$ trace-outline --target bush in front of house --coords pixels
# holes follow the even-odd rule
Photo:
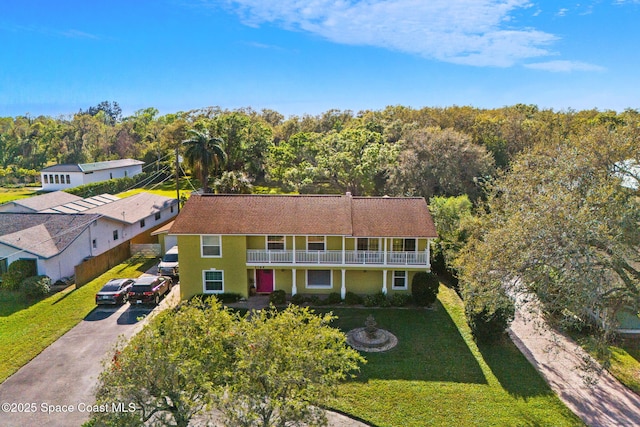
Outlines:
[[[19,290],[21,284],[27,277],[36,276],[37,272],[35,266],[35,262],[32,260],[21,259],[13,262],[9,265],[7,271],[2,276],[2,281],[1,285],[4,289],[11,290]]]
[[[358,305],[363,304],[363,298],[359,295],[353,292],[349,291],[345,293],[345,300],[344,300],[346,305]]]
[[[305,303],[305,297],[301,294],[298,293],[298,294],[293,295],[290,300],[291,303],[299,306]]]
[[[40,276],[32,276],[24,279],[20,285],[20,289],[23,294],[28,298],[32,299],[36,299],[44,296],[48,294],[51,288],[51,279],[47,276],[42,275]]]
[[[465,316],[474,338],[477,342],[490,343],[498,340],[503,337],[506,330],[514,319],[515,311],[515,306],[512,300],[502,292],[501,294],[492,298],[488,301],[483,300],[479,296],[471,294],[465,295],[464,306],[465,304]]]
[[[419,306],[431,306],[436,301],[439,288],[439,282],[437,277],[435,274],[428,272],[419,272],[414,275],[412,282],[412,297],[415,304]]]
[[[411,300],[411,296],[408,294],[398,293],[396,293],[391,296],[390,301],[391,306],[398,307],[403,307],[408,305]]]
[[[384,293],[381,291],[375,294],[365,295],[363,303],[365,307],[390,307],[391,305],[390,301]]]
[[[220,302],[225,304],[238,302],[242,297],[240,294],[234,293],[219,293],[221,294],[216,294],[214,295]]]
[[[326,302],[329,305],[334,305],[339,304],[342,302],[342,298],[340,294],[341,293],[333,292],[328,295]]]
[[[269,302],[272,304],[277,305],[281,305],[286,304],[286,292],[283,290],[275,290],[270,294],[269,298]]]

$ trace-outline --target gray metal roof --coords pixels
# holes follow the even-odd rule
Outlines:
[[[83,172],[88,172],[109,169],[131,166],[138,165],[143,165],[144,162],[133,159],[119,159],[121,160],[116,160],[100,162],[88,163],[78,165]]]
[[[53,165],[42,169],[42,172],[91,172],[101,170],[111,169],[136,165],[143,165],[144,162],[133,159],[121,159],[117,160],[99,162],[80,164],[63,164]]]
[[[65,250],[92,222],[98,219],[100,215],[74,214],[16,213],[0,213],[0,242],[20,250],[24,250],[43,258],[50,258]]]

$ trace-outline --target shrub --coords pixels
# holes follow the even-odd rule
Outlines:
[[[9,290],[18,290],[21,284],[26,278],[37,275],[35,260],[20,259],[15,261],[10,264],[6,272],[2,276],[2,287]]]
[[[305,301],[305,299],[303,295],[298,293],[294,295],[293,295],[290,300],[291,303],[299,306],[303,304]]]
[[[274,304],[275,305],[281,305],[286,304],[286,294],[284,290],[275,290],[270,294],[269,299],[270,303]]]
[[[229,303],[234,303],[240,300],[243,297],[239,294],[235,293],[222,293],[218,294],[215,294],[214,297],[220,301],[222,303],[228,304]]]
[[[493,342],[499,339],[503,336],[505,331],[513,320],[515,313],[515,306],[512,300],[503,293],[500,294],[487,301],[483,300],[478,295],[468,294],[464,300],[465,308],[465,317],[471,329],[473,337],[477,342],[488,343]]]
[[[363,299],[361,296],[350,291],[347,291],[345,295],[345,304],[350,305],[356,305],[363,304]]]
[[[414,275],[412,282],[412,295],[414,303],[419,306],[430,306],[436,301],[439,288],[439,282],[437,277],[435,274],[427,272],[419,272]]]
[[[342,302],[342,298],[340,294],[341,293],[333,292],[328,295],[328,296],[326,300],[326,303],[330,305],[339,304]]]
[[[32,276],[24,279],[20,285],[20,289],[23,294],[28,298],[34,299],[39,298],[48,294],[51,288],[51,279],[47,276],[42,275],[40,276]]]
[[[367,307],[388,307],[391,305],[385,294],[383,292],[379,292],[375,294],[365,295],[363,304]]]
[[[408,305],[412,297],[408,294],[398,293],[396,293],[391,296],[390,300],[390,304],[393,306],[398,307],[402,307]]]
[[[317,295],[313,295],[306,299],[306,300],[308,303],[314,306],[319,306],[324,305],[324,301],[318,296]]]

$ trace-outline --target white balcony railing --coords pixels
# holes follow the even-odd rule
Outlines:
[[[307,251],[299,250],[295,251],[285,250],[247,250],[247,264],[287,264],[320,265],[324,264],[339,265],[399,265],[428,266],[429,262],[426,252],[395,252],[373,251],[343,251],[339,250],[321,251]]]

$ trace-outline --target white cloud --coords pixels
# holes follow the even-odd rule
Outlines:
[[[589,71],[606,71],[606,68],[596,65],[578,61],[560,60],[555,60],[553,61],[549,61],[536,63],[526,64],[525,67],[539,70],[555,72]]]
[[[208,0],[225,6],[239,15],[246,25],[255,26],[270,23],[289,29],[315,34],[336,43],[382,47],[447,62],[479,66],[509,67],[526,59],[548,56],[547,46],[557,40],[556,35],[530,28],[514,28],[511,20],[514,12],[532,7],[531,0],[218,0]]]

